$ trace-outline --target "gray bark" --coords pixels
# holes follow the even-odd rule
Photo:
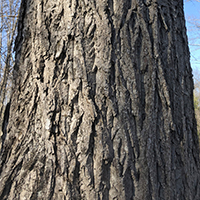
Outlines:
[[[5,119],[9,122],[4,124],[3,143],[0,156],[0,199],[67,199],[130,200],[200,200],[199,150],[193,104],[193,84],[185,26],[182,0],[173,1],[167,0],[119,0],[81,0],[22,0],[16,44],[16,63],[14,73],[15,80],[9,113]]]

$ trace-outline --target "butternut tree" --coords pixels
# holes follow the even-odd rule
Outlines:
[[[14,86],[10,104],[8,104],[4,120],[1,152],[0,157],[0,199],[4,200],[19,199],[38,199],[77,200],[82,199],[109,200],[113,199],[124,200],[200,200],[200,166],[198,141],[193,101],[193,84],[192,75],[189,59],[189,54],[182,0],[50,0],[22,0],[18,28],[18,34],[15,45],[16,53],[16,62],[14,70]]]

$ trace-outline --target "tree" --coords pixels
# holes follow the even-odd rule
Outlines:
[[[198,68],[196,68],[193,73],[195,74],[194,79],[194,103],[195,113],[197,124],[197,129],[199,138],[200,140],[200,77],[199,79],[200,72]]]
[[[200,0],[195,0],[193,1],[200,2]],[[192,1],[190,0],[186,0],[186,2]]]
[[[197,122],[197,127],[199,139],[200,139],[200,79],[199,77],[200,73],[198,67],[199,61],[198,52],[200,45],[200,34],[199,30],[200,27],[199,18],[192,16],[187,16],[188,28],[188,32],[191,34],[188,34],[190,50],[191,54],[191,62],[193,70],[194,80],[194,100],[195,114]],[[193,2],[191,3],[199,2],[196,4],[194,4],[194,6],[199,4],[198,3],[200,2],[199,0],[186,0],[185,3],[189,2]],[[187,7],[187,3],[185,6]]]
[[[0,129],[2,129],[2,122],[5,105],[9,100],[10,95],[11,91],[12,75],[11,76],[14,63],[14,58],[13,60],[14,55],[13,50],[14,45],[13,45],[16,34],[17,21],[18,17],[18,12],[20,1],[21,0],[1,0],[0,3]],[[2,134],[0,130],[0,132],[0,137]],[[0,145],[1,147],[1,143],[0,141]]]
[[[200,196],[199,167],[199,149],[193,101],[193,84],[183,9],[183,4],[182,0],[172,1],[129,1],[125,0],[117,1],[76,1],[64,1],[22,0],[19,20],[18,33],[15,46],[16,52],[16,60],[14,70],[14,85],[11,101],[6,110],[3,128],[4,132],[0,160],[0,199],[126,199],[143,200],[177,199],[198,200]]]
[[[188,32],[189,44],[191,55],[191,61],[193,66],[197,67],[199,63],[199,59],[198,52],[200,48],[200,21],[199,17],[196,16],[198,15],[192,15],[190,14],[186,15],[187,19],[187,26]],[[194,9],[200,5],[199,3],[200,1],[198,0],[185,0],[185,7],[189,6],[189,4],[192,4],[194,7]],[[196,10],[197,12],[197,9]]]

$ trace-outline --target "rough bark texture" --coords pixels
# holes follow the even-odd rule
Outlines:
[[[182,0],[80,0],[22,0],[18,37],[16,41],[16,64],[14,74],[15,80],[10,108],[5,116],[3,143],[0,156],[0,200],[23,199],[62,199],[73,200],[86,199],[109,200],[113,199],[124,200],[200,200],[199,152],[193,106],[193,85],[186,34]]]

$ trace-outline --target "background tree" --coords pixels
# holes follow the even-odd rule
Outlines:
[[[18,36],[16,40],[16,61],[14,69],[14,83],[11,101],[4,118],[3,135],[3,144],[0,156],[0,199],[104,199],[142,199],[146,200],[175,199],[199,200],[200,196],[199,167],[199,150],[193,100],[193,87],[192,72],[189,61],[189,54],[183,10],[183,1],[179,0],[175,1],[168,0],[160,1],[131,1],[124,0],[118,1],[58,0],[54,1],[34,0],[22,0],[19,19]]]
[[[200,137],[200,70],[199,72],[200,57],[198,57],[198,52],[200,48],[200,17],[187,15],[188,31],[190,49],[190,53],[191,61],[193,66],[194,84],[194,99],[195,111],[197,123],[198,134]],[[185,6],[187,6],[187,2],[200,2],[199,0],[186,0],[185,3],[186,3]]]
[[[14,46],[14,40],[16,35],[16,31],[18,15],[20,0],[1,0],[0,3],[0,136],[2,135],[1,131],[2,127],[2,123],[3,115],[6,103],[8,102],[10,97],[12,84],[12,72],[14,64],[14,54],[13,50]]]
[[[191,55],[191,61],[195,63],[196,61],[197,65],[192,67],[195,68],[199,65],[200,61],[200,58],[196,52],[199,51],[200,47],[200,12],[198,12],[199,14],[199,16],[198,16],[194,14],[188,14],[186,15],[187,23],[188,35],[189,39],[189,43]],[[195,8],[195,6],[199,5],[200,1],[198,0],[186,0],[185,2],[185,6],[187,9],[187,6],[192,5],[190,4],[194,5],[194,10]],[[197,12],[197,8],[195,13],[195,11],[194,12],[195,14]],[[191,3],[188,3],[189,2]]]
[[[193,73],[195,74],[194,77],[194,102],[195,114],[197,122],[197,127],[199,139],[200,139],[200,72],[198,68],[197,68],[195,69],[194,69]]]

